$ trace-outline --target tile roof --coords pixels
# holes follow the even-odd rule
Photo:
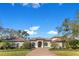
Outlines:
[[[9,38],[11,39],[7,39],[7,41],[14,42],[21,42],[30,41],[22,38]]]
[[[53,42],[56,42],[65,41],[64,38],[60,37],[55,37],[51,38],[52,43]]]
[[[50,41],[50,40],[46,38],[42,38],[36,37],[38,38],[32,38],[30,41],[42,40],[46,41]]]

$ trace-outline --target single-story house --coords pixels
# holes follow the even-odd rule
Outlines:
[[[38,47],[43,48],[51,48],[53,46],[50,46],[54,43],[59,45],[58,46],[57,48],[62,48],[63,46],[63,44],[65,40],[62,38],[58,37],[54,37],[49,39],[45,38],[33,38],[30,40],[31,44],[32,47],[35,48],[40,48]]]

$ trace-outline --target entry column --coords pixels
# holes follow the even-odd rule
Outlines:
[[[35,47],[38,48],[38,41],[35,42]]]
[[[41,46],[43,49],[43,41],[40,42],[42,42],[42,46]]]

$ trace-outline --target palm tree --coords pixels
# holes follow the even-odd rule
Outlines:
[[[27,32],[28,31],[23,31],[22,34],[25,39],[27,39],[29,35]]]
[[[56,27],[57,30],[59,34],[63,34],[63,36],[67,36],[71,33],[69,23],[70,25],[70,20],[66,18],[65,19],[61,26],[60,27]]]
[[[20,37],[26,39],[28,38],[29,34],[28,35],[27,31],[18,30],[17,33],[19,38]]]

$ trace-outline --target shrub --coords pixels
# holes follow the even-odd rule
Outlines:
[[[58,44],[56,43],[52,43],[51,46],[53,49],[57,49],[60,48]]]
[[[0,41],[0,49],[7,49],[10,44],[10,43],[6,41],[2,41],[1,43]]]
[[[9,42],[5,40],[4,40],[0,42],[0,49],[6,49],[11,48],[15,48],[14,45],[16,45],[12,42]]]
[[[10,46],[9,44],[8,48],[12,49],[16,48],[16,46],[14,42],[10,42]]]
[[[22,46],[22,48],[27,49],[31,49],[31,43],[29,42],[24,42]]]
[[[69,42],[70,41],[66,41],[64,44],[64,48],[66,49],[70,49],[71,48]]]
[[[78,49],[79,47],[79,40],[71,40],[69,43],[71,48],[74,49]]]

